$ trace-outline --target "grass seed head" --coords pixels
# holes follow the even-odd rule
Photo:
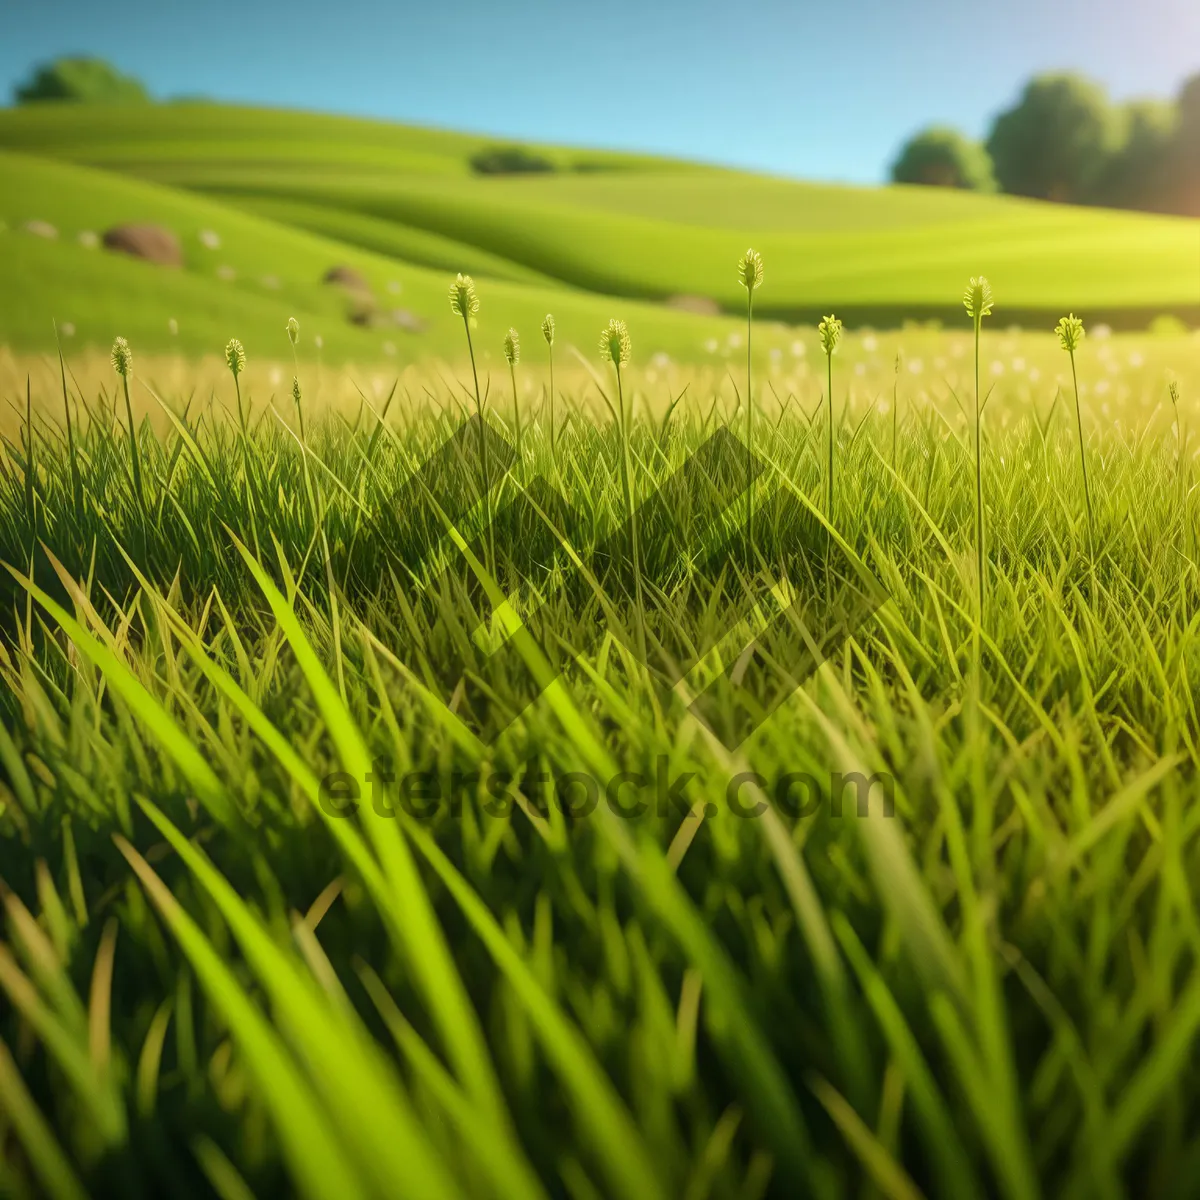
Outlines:
[[[124,378],[128,376],[132,366],[132,351],[125,337],[117,337],[114,342],[111,353],[111,359],[114,370],[120,376]]]
[[[992,312],[993,296],[989,283],[984,276],[971,278],[964,294],[963,303],[968,314],[977,322]]]
[[[225,350],[225,356],[226,362],[235,380],[245,368],[246,358],[243,346],[237,338],[229,340]]]
[[[286,330],[289,340],[294,348],[297,345],[299,336],[299,325],[297,321],[294,317],[290,317],[287,323]]]
[[[473,316],[478,313],[479,303],[474,282],[471,276],[458,273],[450,287],[449,296],[451,310],[455,315],[467,317]]]
[[[738,265],[738,279],[742,286],[751,292],[761,285],[763,278],[763,261],[761,255],[753,249],[748,249],[741,258]]]
[[[555,337],[555,321],[553,315],[548,313],[545,317],[542,323],[541,328],[542,335],[549,346],[553,346]]]
[[[1168,385],[1168,393],[1173,405],[1177,410],[1179,399],[1179,386],[1177,380],[1171,380]]]
[[[600,341],[600,351],[601,357],[619,367],[629,362],[631,353],[631,339],[625,322],[615,318],[610,320],[602,333]]]
[[[1055,330],[1062,348],[1066,351],[1073,353],[1082,341],[1085,335],[1082,319],[1077,317],[1073,313],[1068,316],[1060,318]]]
[[[828,357],[835,353],[843,331],[843,323],[832,314],[823,318],[818,327],[818,332],[823,351]]]
[[[505,359],[510,366],[519,364],[520,352],[519,334],[515,328],[510,327],[504,339],[503,346]]]

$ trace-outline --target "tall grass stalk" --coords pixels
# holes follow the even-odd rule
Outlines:
[[[753,469],[752,339],[753,295],[763,278],[763,262],[760,254],[749,248],[738,263],[738,279],[747,292],[746,375],[746,426],[745,430],[746,454],[746,517],[745,540],[746,566],[748,575],[754,568],[753,523],[753,489],[751,485]]]
[[[993,298],[990,286],[985,277],[971,277],[964,295],[964,307],[972,319],[974,334],[975,458],[975,474],[976,494],[975,521],[977,576],[977,612],[980,629],[983,623],[986,584],[985,572],[983,494],[982,485],[980,371],[980,338],[982,319],[992,312]]]
[[[826,357],[827,367],[827,448],[826,477],[827,484],[826,513],[830,525],[834,525],[834,495],[835,463],[834,446],[835,436],[832,382],[832,358],[835,353],[843,331],[842,322],[832,314],[823,318],[818,327],[821,345]]]
[[[549,366],[549,439],[552,458],[555,458],[556,442],[554,362],[555,321],[553,315],[548,313],[542,322],[541,331],[548,348]]]
[[[600,336],[600,353],[602,358],[612,363],[616,376],[618,403],[619,434],[621,443],[620,468],[623,494],[630,534],[630,552],[637,610],[639,649],[645,662],[645,613],[640,556],[639,534],[631,478],[631,462],[629,420],[624,401],[621,367],[629,363],[631,354],[631,341],[625,321],[612,318]]]
[[[246,359],[244,349],[239,340],[235,338],[228,342],[225,351],[226,363],[233,377],[235,388],[239,425],[243,440],[243,448],[248,454],[249,442],[249,431],[240,386],[240,376],[245,367]]]
[[[113,366],[121,381],[126,411],[132,481],[137,502],[143,525],[143,535],[147,517],[137,433],[129,394],[128,377],[132,367],[132,354],[127,340],[119,336],[114,342],[111,357]]]
[[[1095,549],[1095,534],[1093,510],[1087,468],[1086,448],[1082,426],[1081,409],[1076,369],[1075,352],[1085,335],[1083,321],[1072,313],[1068,316],[1061,318],[1055,329],[1061,346],[1068,354],[1070,359],[1083,487],[1088,525],[1089,553],[1094,563]]]
[[[311,476],[308,454],[302,398],[302,391],[299,379],[298,354],[299,324],[294,317],[288,320],[286,331],[292,349],[294,370],[292,390],[292,395],[296,414],[299,439],[302,451],[302,466],[305,479],[306,492],[315,527],[318,521],[317,503]]]
[[[121,390],[125,397],[125,414],[126,426],[130,440],[130,472],[133,477],[133,494],[137,497],[138,507],[145,518],[145,494],[142,489],[142,458],[138,453],[138,432],[133,423],[133,407],[130,401],[130,373],[133,369],[133,353],[124,337],[118,337],[113,344],[113,369],[121,378]]]
[[[523,435],[519,396],[515,378],[515,368],[520,360],[520,349],[519,334],[515,328],[510,327],[505,337],[503,347],[505,359],[509,367],[514,409],[515,429],[518,459],[523,458]]]
[[[285,330],[292,350],[294,371],[294,384],[298,384],[299,369],[298,364],[298,344],[300,333],[299,322],[292,316],[288,321]],[[303,414],[300,404],[299,395],[294,395],[296,406],[298,424],[303,441]],[[298,391],[298,387],[294,387],[294,393]]]
[[[259,552],[258,527],[256,508],[256,483],[253,470],[249,430],[240,387],[240,376],[245,367],[246,358],[243,346],[238,339],[234,338],[227,343],[225,351],[226,364],[234,379],[238,414],[240,443],[243,466],[243,483],[244,495],[251,522],[251,529],[256,551]]]
[[[485,526],[487,533],[487,569],[494,578],[496,567],[495,548],[491,517],[490,479],[487,449],[484,410],[471,334],[471,320],[479,312],[479,302],[473,278],[460,272],[450,286],[449,299],[452,312],[462,318],[471,364],[479,434],[480,481]]]
[[[891,463],[894,471],[896,464],[897,448],[898,398],[898,383],[901,367],[901,356],[898,351],[895,357],[892,414],[891,445]]]

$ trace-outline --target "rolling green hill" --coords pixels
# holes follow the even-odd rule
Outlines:
[[[697,297],[736,314],[745,302],[732,267],[748,243],[763,252],[768,274],[755,308],[765,318],[804,322],[832,309],[853,323],[895,324],[906,317],[956,319],[966,277],[984,271],[994,284],[1000,322],[1045,325],[1069,308],[1116,325],[1142,325],[1164,312],[1200,325],[1200,221],[1048,204],[928,188],[857,188],[808,184],[670,160],[559,147],[529,147],[556,169],[534,174],[481,177],[470,170],[470,157],[496,139],[325,115],[198,104],[135,107],[47,105],[0,111],[0,215],[14,231],[0,266],[0,341],[39,345],[53,315],[76,309],[88,337],[122,315],[148,337],[162,340],[171,305],[184,347],[237,319],[256,329],[275,329],[281,311],[300,311],[325,324],[331,355],[358,356],[395,342],[402,354],[441,353],[456,335],[444,312],[445,273],[463,269],[489,281],[497,324],[546,309],[579,314],[581,326],[631,303]],[[66,243],[75,233],[139,218],[168,224],[186,242],[186,269],[174,274]],[[337,263],[353,265],[372,280],[382,314],[403,307],[402,324],[424,323],[423,333],[350,324],[347,297],[319,280]],[[638,310],[657,348],[693,354],[706,338],[699,319],[654,302]],[[19,232],[29,220],[49,222],[64,231],[56,244]],[[208,250],[196,238],[203,227],[221,232],[221,250]]]
[[[42,104],[0,110],[0,144],[14,150],[50,154],[119,170],[144,171],[172,164],[254,165],[289,164],[317,172],[335,167],[374,170],[384,174],[468,175],[470,155],[498,143],[496,138],[310,112],[239,107],[206,103],[174,103],[144,106]],[[563,170],[661,170],[672,165],[683,171],[697,170],[690,164],[654,157],[538,145],[528,147]]]
[[[457,242],[589,291],[660,300],[680,293],[707,296],[735,312],[745,301],[732,266],[748,241],[763,253],[771,273],[757,304],[763,315],[807,319],[832,307],[873,321],[953,312],[967,276],[986,271],[1009,314],[1076,307],[1111,314],[1125,310],[1200,309],[1200,222],[991,198],[977,208],[977,197],[934,195],[925,214],[902,203],[900,213],[889,211],[890,192],[877,193],[851,224],[835,189],[819,189],[815,197],[793,184],[809,214],[784,227],[781,212],[772,225],[736,224],[737,187],[751,191],[759,181],[698,178],[691,183],[723,217],[721,227],[665,219],[653,198],[656,185],[666,182],[668,196],[682,181],[651,175],[588,182],[606,201],[628,188],[627,207],[640,195],[650,216],[587,200],[580,180],[549,177],[487,180],[447,177],[378,180],[367,176],[303,177],[292,169],[251,169],[237,175],[207,167],[195,172],[175,170],[171,181],[252,209],[267,200],[287,197],[319,210],[360,215]],[[824,228],[825,209],[837,215],[831,228]]]
[[[289,315],[301,320],[309,356],[319,333],[327,360],[377,360],[392,353],[402,360],[431,355],[459,358],[463,349],[462,325],[447,305],[448,272],[403,262],[231,208],[210,199],[97,170],[0,151],[0,343],[35,350],[53,346],[53,320],[69,330],[74,345],[108,346],[118,333],[140,348],[194,353],[219,351],[231,335],[243,339],[249,352],[284,358],[291,352],[282,334]],[[725,335],[738,324],[725,318],[701,318],[654,305],[589,295],[569,288],[512,283],[498,278],[480,280],[479,348],[498,357],[501,339],[510,323],[526,331],[530,342],[545,312],[554,311],[564,340],[590,349],[610,315],[624,315],[633,326],[642,352],[694,358],[705,338]],[[184,254],[183,268],[158,266],[92,245],[96,232],[117,223],[153,223],[169,227],[180,239]],[[369,285],[376,305],[371,325],[363,326],[348,318],[364,304],[355,292],[322,280],[335,265],[355,269]]]

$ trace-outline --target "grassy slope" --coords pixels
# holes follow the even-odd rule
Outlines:
[[[710,228],[584,206],[557,196],[558,179],[459,180],[442,178],[383,181],[354,176],[320,180],[268,169],[234,175],[207,171],[194,175],[177,172],[174,181],[219,193],[231,202],[281,194],[328,208],[354,211],[468,243],[579,287],[615,294],[661,299],[674,293],[708,294],[732,310],[745,301],[731,266],[750,240],[770,263],[770,277],[760,299],[760,311],[785,316],[834,307],[859,310],[945,307],[960,294],[965,277],[984,269],[1009,310],[1198,307],[1200,280],[1195,268],[1200,246],[1200,223],[1018,203],[978,215],[972,206],[955,206],[950,220],[823,230],[817,214],[805,229]],[[650,188],[655,178],[639,177],[632,186]]]
[[[558,281],[502,256],[465,242],[394,221],[357,212],[351,209],[271,196],[237,196],[234,206],[283,224],[315,233],[392,258],[449,272],[464,271],[473,275],[556,287],[561,285]]]
[[[477,179],[468,172],[467,156],[490,139],[336,117],[195,105],[142,109],[16,110],[0,113],[0,144],[62,156],[213,194],[235,204],[407,260],[445,268],[457,257],[472,269],[505,278],[551,277],[587,290],[649,298],[696,292],[736,309],[743,298],[729,265],[750,240],[767,256],[769,275],[758,306],[763,313],[804,318],[834,306],[860,318],[890,320],[906,313],[949,315],[966,276],[986,270],[1007,316],[1034,320],[1067,307],[1111,318],[1169,310],[1200,318],[1200,222],[922,189],[867,189],[814,185],[645,158],[538,147],[565,168],[582,162],[614,169],[512,178]]]
[[[60,154],[104,165],[124,166],[132,161],[183,160],[253,163],[272,161],[330,165],[374,166],[381,170],[428,173],[467,174],[470,154],[498,143],[496,138],[318,113],[195,103],[145,106],[34,106],[0,110],[0,139],[9,148]],[[670,162],[658,157],[540,146],[530,147],[560,167],[661,169]],[[695,170],[690,164],[678,163],[679,169]]]
[[[0,236],[0,343],[33,349],[52,346],[52,318],[75,326],[74,345],[108,345],[118,332],[145,349],[177,348],[188,353],[219,349],[231,335],[241,337],[250,353],[284,358],[288,350],[282,331],[288,315],[298,316],[308,338],[322,334],[327,359],[379,359],[390,342],[401,360],[425,354],[460,357],[463,330],[446,305],[447,272],[410,265],[233,209],[212,200],[86,168],[0,151],[0,218],[8,227]],[[642,355],[661,350],[675,356],[695,355],[707,337],[726,334],[735,324],[725,319],[702,319],[627,300],[615,301],[558,287],[534,287],[490,279],[479,286],[483,303],[477,343],[484,354],[496,347],[509,323],[525,331],[532,347],[533,333],[547,309],[555,312],[564,341],[591,348],[604,321],[616,313],[629,319]],[[176,230],[185,248],[184,270],[160,268],[78,243],[78,234],[125,221],[155,221]],[[345,318],[349,302],[341,290],[319,282],[328,268],[341,262],[356,267],[371,282],[383,306],[402,306],[428,323],[421,336],[393,328],[358,329]],[[31,217],[53,224],[60,234],[56,241],[37,237],[22,228]],[[218,232],[220,248],[208,250],[198,238],[202,230]],[[178,321],[178,338],[168,334],[168,319]],[[231,281],[218,276],[224,266],[237,272]]]

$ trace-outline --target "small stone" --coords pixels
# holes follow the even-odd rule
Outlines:
[[[183,263],[182,248],[177,237],[170,230],[158,225],[129,224],[116,226],[106,231],[103,236],[104,247],[159,265],[181,267]]]

